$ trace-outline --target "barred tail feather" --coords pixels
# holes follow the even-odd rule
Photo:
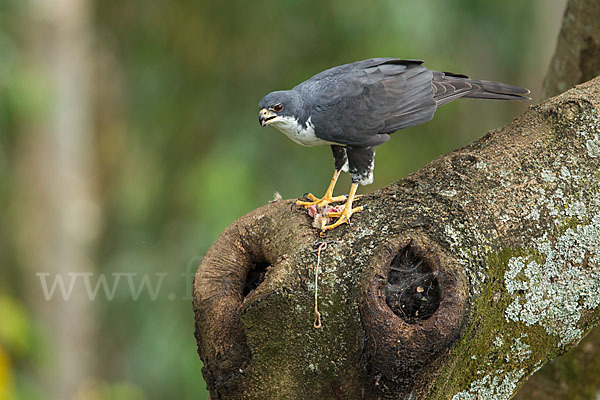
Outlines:
[[[432,83],[434,91],[434,97],[437,107],[441,106],[459,98],[475,98],[505,100],[531,100],[527,95],[531,92],[528,89],[496,82],[480,80],[471,80],[467,76],[463,75],[433,71],[434,75]]]
[[[472,85],[474,90],[468,92],[464,97],[471,98],[495,99],[502,100],[530,100],[530,97],[526,96],[531,92],[527,89],[497,82],[469,80]]]

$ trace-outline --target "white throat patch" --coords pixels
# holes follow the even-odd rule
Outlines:
[[[299,124],[296,118],[285,116],[278,116],[269,123],[280,131],[293,141],[304,146],[315,146],[327,144],[331,144],[333,143],[321,139],[316,136],[314,130],[314,126],[311,121],[311,117],[307,121],[306,126]]]

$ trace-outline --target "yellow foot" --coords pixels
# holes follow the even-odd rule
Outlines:
[[[314,205],[318,207],[322,207],[326,206],[331,203],[337,202],[341,202],[346,200],[346,196],[339,196],[333,197],[329,194],[327,194],[322,198],[318,198],[309,192],[306,196],[312,201],[307,202],[303,201],[297,201],[292,205],[297,206],[303,206],[308,208]]]
[[[333,229],[345,223],[350,224],[350,218],[353,214],[363,210],[364,206],[357,207],[352,209],[352,205],[347,203],[343,210],[340,212],[334,212],[328,213],[328,217],[334,218],[339,217],[333,224],[323,226],[321,229],[322,232]]]

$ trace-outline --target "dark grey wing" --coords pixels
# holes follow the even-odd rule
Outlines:
[[[370,59],[359,61],[330,68],[317,74],[296,86],[297,87],[304,86],[311,83],[338,77],[345,74],[362,71],[369,68],[385,64],[405,64],[410,63],[423,64],[423,60],[409,59],[387,58],[373,58]]]
[[[360,146],[375,146],[389,140],[387,134],[409,126],[413,126],[431,119],[436,108],[436,103],[433,98],[432,72],[421,65],[422,61],[393,59],[372,59],[337,67],[319,74],[294,88],[302,93],[303,98],[307,99],[311,107],[310,113],[311,121],[315,127],[315,133],[319,138],[340,144]]]
[[[531,92],[528,89],[496,82],[477,80],[471,80],[465,75],[444,72],[432,71],[433,75],[433,79],[432,83],[434,91],[434,98],[438,107],[462,97],[469,98],[476,98],[506,100],[526,100],[530,98],[525,96]]]

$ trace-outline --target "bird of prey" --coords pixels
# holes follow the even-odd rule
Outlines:
[[[323,232],[349,222],[352,214],[361,211],[362,207],[353,208],[353,202],[358,185],[367,185],[373,182],[375,147],[388,141],[390,133],[429,121],[440,106],[462,97],[505,100],[525,100],[529,90],[501,83],[470,79],[465,75],[430,70],[423,66],[423,61],[392,58],[374,58],[335,67],[321,72],[291,89],[271,92],[259,102],[259,121],[262,126],[272,125],[296,143],[306,146],[330,145],[333,152],[335,170],[330,184],[323,197],[318,198],[311,194],[306,195],[312,201],[297,201],[295,205],[324,207],[333,202],[346,202],[341,212],[332,212],[327,216],[338,219],[333,223],[322,227]],[[348,196],[333,197],[334,187],[341,171],[350,172],[352,183]]]

